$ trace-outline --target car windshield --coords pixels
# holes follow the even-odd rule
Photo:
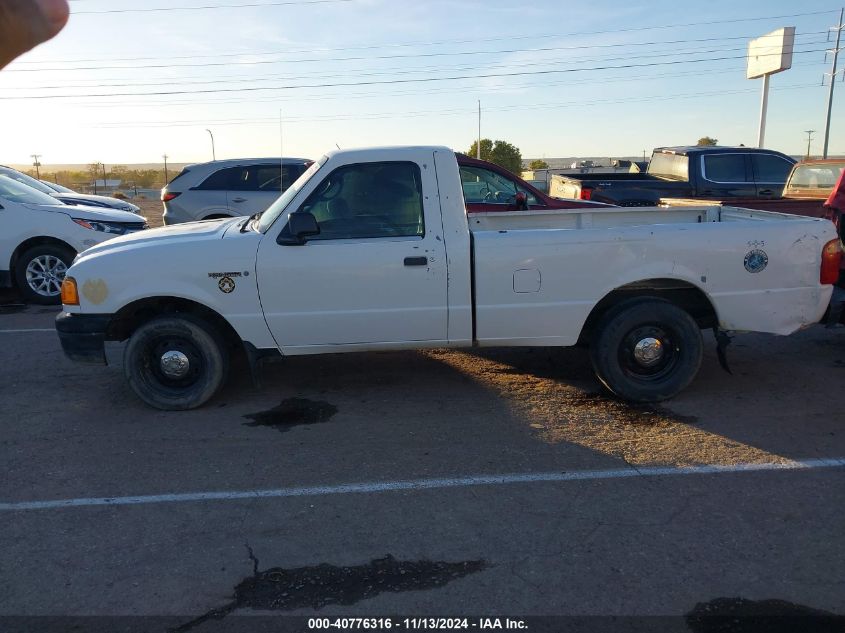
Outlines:
[[[28,175],[13,169],[7,168],[0,168],[0,174],[8,177],[26,185],[38,191],[49,195],[53,193],[52,189],[40,181]]]
[[[54,197],[43,193],[11,177],[5,173],[0,173],[0,197],[13,202],[42,205],[61,205],[62,203]]]
[[[75,191],[59,184],[58,183],[44,182],[45,185],[51,189],[57,192],[64,193],[76,193]]]
[[[257,226],[257,230],[262,233],[266,231],[284,211],[290,202],[304,186],[328,160],[328,156],[324,156],[315,162],[291,185],[284,192],[268,209],[263,212],[258,221]]]
[[[816,190],[820,193],[825,194],[829,194],[832,190],[845,167],[845,162],[839,163],[834,163],[811,164],[799,165],[795,167],[791,177],[786,187],[786,191],[802,189]]]

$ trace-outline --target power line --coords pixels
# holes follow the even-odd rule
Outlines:
[[[295,5],[299,6],[323,4],[352,2],[356,0],[287,0],[283,1],[260,3],[234,4],[205,5],[203,6],[142,8],[124,9],[114,9],[87,11],[74,11],[72,15],[87,15],[161,12],[180,11],[209,10],[227,8],[248,8]]]
[[[399,73],[403,75],[465,70],[523,68],[557,64],[563,62],[573,63],[604,62],[626,60],[647,59],[671,56],[691,55],[745,50],[745,47],[731,48],[656,51],[641,55],[628,55],[617,57],[546,59],[539,61],[499,64],[487,64],[482,67],[475,65],[451,66],[447,68],[440,66],[433,66],[414,68],[389,68],[370,72],[354,71],[357,77],[384,76]],[[353,70],[348,70],[340,74],[273,75],[245,78],[228,78],[220,77],[212,79],[193,81],[180,80],[179,85],[202,85],[226,83],[257,83],[284,80],[315,79],[329,79],[339,77],[348,77]],[[133,82],[112,84],[99,82],[92,85],[76,85],[70,84],[39,86],[20,86],[32,90],[83,89],[91,87],[103,88],[112,87],[141,87],[173,85],[174,79],[162,82]],[[804,43],[808,45],[826,44],[825,40]]]
[[[621,103],[668,101],[679,99],[702,98],[736,94],[756,94],[756,88],[727,90],[720,90],[705,92],[698,91],[671,95],[660,93],[632,97],[628,96],[608,99],[579,100],[566,102],[557,102],[534,104],[518,104],[485,108],[485,112],[499,112],[531,110],[543,110],[591,105],[603,105]],[[412,117],[462,115],[475,114],[476,108],[449,108],[451,109],[364,113],[341,115],[324,115],[309,117],[290,117],[286,120],[293,122],[318,122],[356,120],[371,120]],[[224,125],[278,124],[277,117],[245,118],[200,121],[196,120],[108,122],[95,127],[114,129],[185,127],[195,127],[203,125],[226,126]],[[814,83],[778,87],[773,90],[792,90],[818,86]]]
[[[202,68],[226,66],[251,66],[282,63],[292,64],[297,63],[310,63],[314,62],[331,63],[346,61],[366,61],[392,59],[402,59],[463,56],[526,53],[541,53],[564,50],[571,50],[570,46],[556,47],[520,48],[486,51],[482,50],[468,51],[442,52],[365,56],[355,56],[331,58],[311,58],[268,60],[235,61],[227,62],[210,62],[179,64],[163,64],[120,66],[83,66],[60,68],[38,68],[8,69],[4,72],[30,72],[51,71],[62,72],[116,69],[127,70],[167,68],[165,69],[184,68]]]
[[[0,100],[52,99],[115,97],[132,96],[157,96],[191,94],[208,94],[238,92],[253,92],[271,90],[285,90],[372,85],[384,85],[452,81],[464,79],[480,79],[517,76],[548,75],[583,72],[676,65],[738,59],[745,59],[745,55],[710,58],[653,62],[638,64],[624,64],[616,66],[597,66],[585,68],[572,68],[504,73],[490,73],[474,75],[457,75],[444,77],[410,78],[383,80],[272,86],[253,86],[233,88],[224,88],[193,90],[181,90],[126,93],[98,93],[86,95],[63,94],[59,95],[40,95],[2,96]],[[821,52],[825,49],[812,49],[803,51],[795,51],[794,54]]]
[[[529,39],[533,40],[563,37],[567,34],[547,34],[541,35],[506,36],[494,38],[485,38],[458,40],[443,40],[431,42],[399,43],[365,46],[351,46],[331,48],[295,49],[256,52],[250,51],[219,53],[199,55],[160,56],[117,58],[110,58],[111,61],[134,61],[188,59],[201,59],[223,57],[278,55],[286,55],[306,53],[319,53],[356,50],[371,50],[452,44],[458,44]],[[646,46],[750,39],[753,35],[673,40],[603,44],[578,45],[557,47],[561,50],[574,50],[598,48],[609,48],[635,46]],[[17,65],[56,63],[78,63],[100,61],[100,58],[24,61],[18,61]],[[811,35],[828,34],[827,30],[797,33],[796,37]],[[332,58],[318,58],[317,61],[338,61]],[[765,35],[758,38],[771,37],[780,37],[780,35]],[[119,68],[136,68],[137,66],[122,66]],[[363,59],[373,59],[369,56]]]

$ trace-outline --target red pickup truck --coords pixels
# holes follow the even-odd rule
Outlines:
[[[612,206],[603,203],[580,200],[554,198],[544,193],[505,169],[492,163],[456,153],[459,168],[467,213],[495,212],[528,210],[583,209],[589,207],[603,207]]]

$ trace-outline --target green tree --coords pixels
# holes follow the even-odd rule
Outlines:
[[[716,146],[718,143],[718,139],[707,136],[700,138],[697,142],[697,146]]]
[[[519,149],[515,146],[505,141],[499,140],[481,139],[481,158],[498,165],[516,174],[522,170],[522,157]],[[478,145],[477,141],[472,144],[467,153],[470,157],[476,157]]]
[[[529,170],[541,170],[549,168],[549,164],[544,160],[540,159],[533,159],[529,164]]]

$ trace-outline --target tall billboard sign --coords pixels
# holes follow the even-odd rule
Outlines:
[[[770,76],[791,68],[793,55],[795,32],[795,27],[783,27],[751,41],[748,46],[747,65],[747,71],[746,75],[748,79],[763,78],[758,139],[758,147],[763,147],[764,141]]]

